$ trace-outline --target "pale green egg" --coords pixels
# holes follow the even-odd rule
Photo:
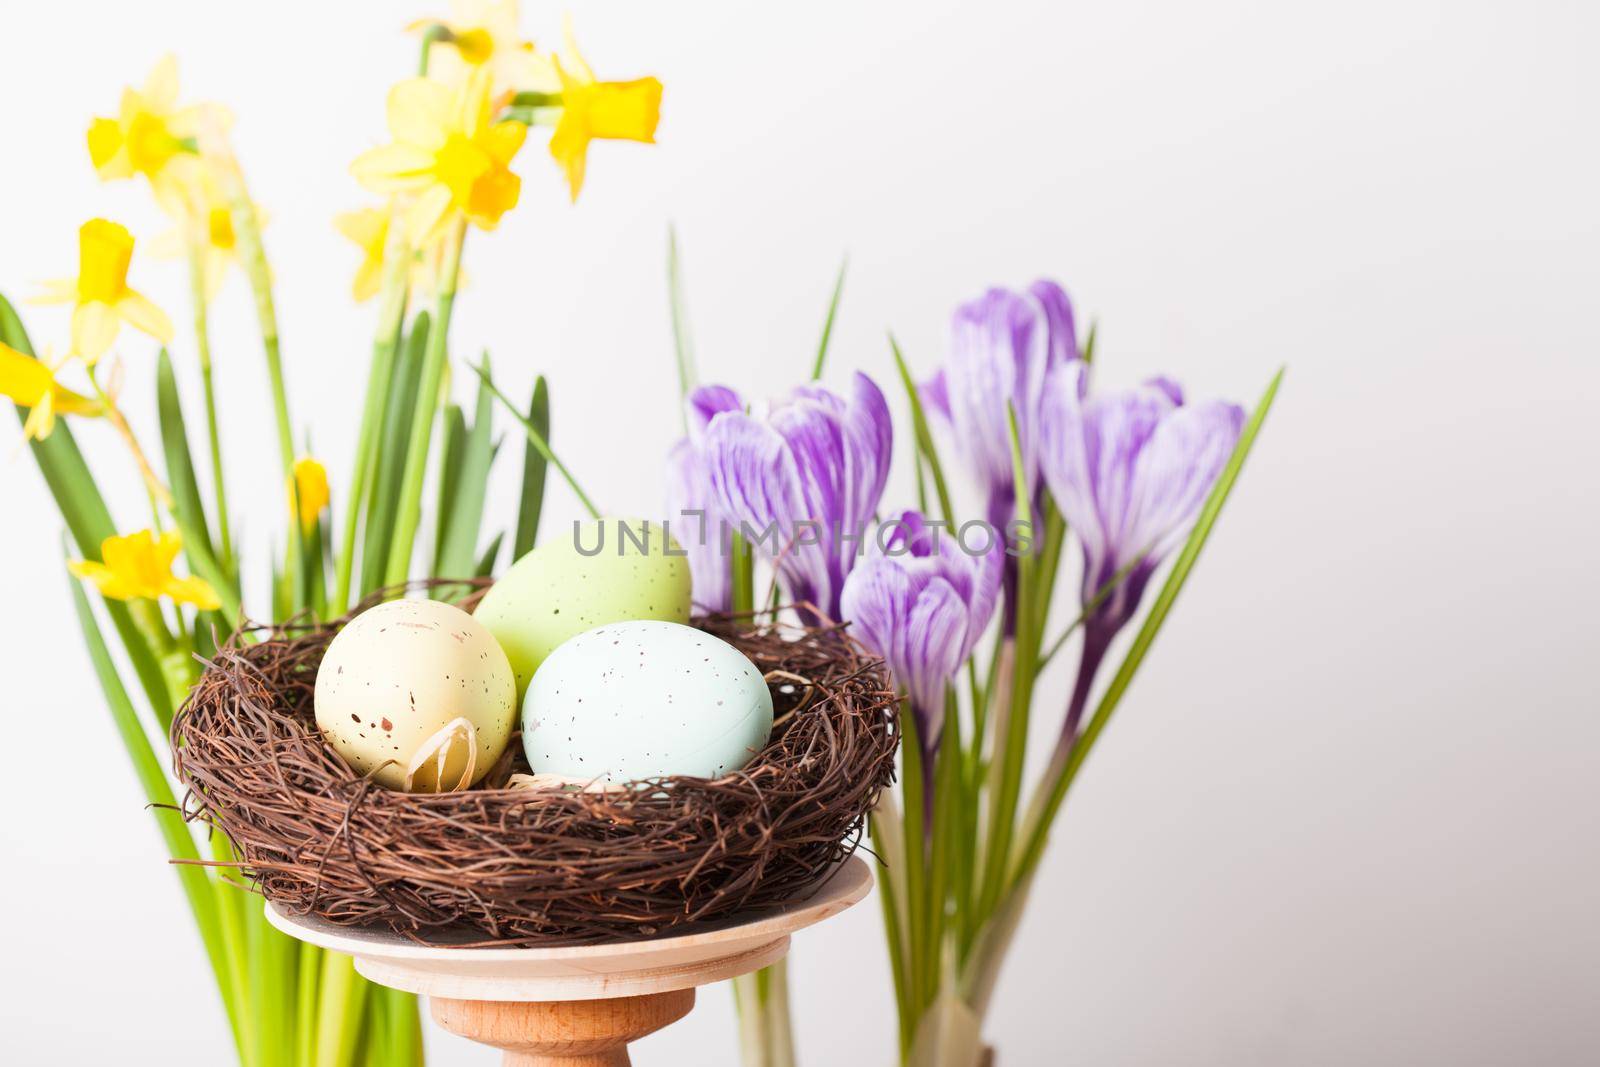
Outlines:
[[[522,717],[522,742],[532,771],[579,781],[613,783],[671,776],[720,777],[744,767],[768,741],[773,724],[773,701],[763,675],[745,655],[727,642],[693,627],[658,621],[630,621],[599,626],[567,641],[546,658],[527,690]]]
[[[547,656],[568,639],[596,626],[628,620],[656,620],[686,623],[690,616],[691,580],[686,556],[659,523],[609,518],[575,524],[546,540],[512,565],[485,596],[474,613],[504,649],[515,673],[519,697]]]

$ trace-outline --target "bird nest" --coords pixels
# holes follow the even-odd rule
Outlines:
[[[261,628],[235,635],[215,656],[171,726],[175,771],[186,788],[183,813],[221,830],[233,844],[239,868],[264,896],[285,911],[349,925],[383,926],[423,942],[509,946],[591,943],[690,931],[720,919],[805,898],[856,848],[865,817],[892,776],[899,729],[895,698],[880,663],[837,628],[804,628],[748,617],[699,620],[697,625],[737,646],[764,673],[773,692],[776,722],[769,742],[745,768],[715,780],[676,776],[637,782],[602,792],[515,787],[528,770],[518,740],[479,786],[459,793],[415,794],[388,790],[353,772],[320,736],[313,714],[313,686],[323,654],[342,623]]]

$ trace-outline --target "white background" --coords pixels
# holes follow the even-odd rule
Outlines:
[[[1596,640],[1600,235],[1594,11],[1581,3],[1390,3],[574,4],[579,35],[602,77],[658,73],[667,86],[659,146],[597,145],[582,203],[571,209],[537,133],[522,156],[523,203],[496,234],[471,240],[454,341],[458,358],[487,347],[518,394],[537,370],[550,376],[557,446],[607,508],[641,512],[657,507],[659,459],[678,427],[663,268],[667,223],[679,226],[702,374],[770,394],[803,376],[841,254],[852,259],[833,355],[893,384],[883,332],[894,329],[920,374],[943,358],[949,310],[989,285],[1055,275],[1100,324],[1104,381],[1174,373],[1196,392],[1252,400],[1280,363],[1290,366],[1279,404],[1190,588],[1065,811],[989,1026],[1004,1065],[1573,1064],[1600,1059]],[[345,296],[356,255],[329,226],[334,212],[365,203],[346,164],[383,137],[383,91],[415,61],[402,28],[425,4],[147,3],[8,4],[0,92],[6,150],[0,185],[0,289],[14,297],[74,266],[76,225],[104,213],[151,237],[163,227],[139,186],[97,184],[83,149],[83,128],[169,49],[180,55],[185,95],[226,100],[254,189],[267,211],[295,420],[343,480],[373,317]],[[13,1062],[222,1063],[229,1046],[181,899],[86,665],[61,575],[58,518],[24,453],[0,465],[6,571],[0,634],[8,796],[0,825],[1,1017]],[[801,1053],[807,1065],[889,1063],[892,1003],[875,905],[799,938],[793,962]],[[281,507],[259,347],[237,277],[216,312],[229,463],[258,566]],[[636,1049],[642,1064],[733,1064],[731,998],[711,987],[691,1017]],[[140,523],[138,491],[105,430],[81,428],[129,526]],[[183,268],[138,253],[134,280],[185,323]],[[125,340],[128,407],[153,413],[151,345]],[[435,1064],[490,1064],[492,1054],[435,1033]],[[31,312],[35,340],[65,340],[64,313]],[[528,31],[553,44],[560,9],[528,10]],[[516,463],[508,463],[493,512],[508,517]],[[577,510],[556,486],[545,530]],[[188,335],[175,355],[193,385]],[[895,492],[907,502],[903,444]]]

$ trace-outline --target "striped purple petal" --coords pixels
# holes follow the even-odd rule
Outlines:
[[[855,563],[865,529],[877,507],[886,480],[892,449],[892,425],[884,396],[870,378],[857,373],[847,395],[815,385],[802,386],[763,413],[726,409],[711,418],[703,436],[709,480],[720,507],[776,566],[791,600],[812,604],[821,615],[836,620],[844,579]]]
[[[703,444],[704,431],[718,413],[743,410],[744,403],[737,392],[727,386],[709,385],[695,388],[685,400],[688,434],[677,442],[668,455],[666,471],[666,500],[668,529],[686,552],[691,571],[694,605],[705,612],[727,612],[732,610],[731,562],[727,542],[727,517],[712,489]]]
[[[1054,501],[1083,547],[1085,558],[1083,594],[1085,602],[1129,563],[1135,567],[1096,614],[1119,625],[1132,615],[1150,571],[1182,540],[1238,438],[1245,414],[1238,406],[1217,401],[1183,407],[1181,389],[1169,379],[1158,379],[1136,388],[1084,397],[1081,368],[1076,365],[1062,365],[1051,372],[1045,389],[1041,441],[1041,465]]]
[[[980,554],[968,554],[952,531],[933,528],[918,512],[906,511],[887,524],[887,534],[870,544],[865,558],[846,580],[840,607],[857,637],[886,661],[898,685],[909,695],[925,746],[931,753],[942,728],[945,690],[988,627],[998,602],[1004,552],[997,538],[989,538]]]
[[[987,518],[1001,529],[1014,513],[1014,479],[1008,423],[1008,403],[1016,412],[1027,492],[1031,498],[1038,484],[1037,424],[1046,376],[1052,367],[1079,360],[1074,318],[1068,294],[1053,282],[1040,280],[1023,293],[997,288],[958,308],[953,317],[951,351],[946,369],[924,389],[941,400],[957,444],[987,498]]]

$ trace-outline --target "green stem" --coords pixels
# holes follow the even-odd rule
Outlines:
[[[922,752],[920,728],[908,699],[901,702],[901,718],[903,733],[901,748],[904,798],[902,856],[909,936],[908,973],[910,980],[911,1003],[914,1013],[919,1014],[927,1002],[926,972],[938,968],[929,961],[937,952],[928,943],[930,926],[929,913],[925,807],[925,791],[928,786]]]
[[[411,253],[399,221],[392,217],[385,249],[378,323],[356,449],[355,463],[346,497],[346,509],[336,569],[335,588],[330,607],[332,615],[342,615],[348,608],[354,571],[355,549],[360,517],[377,456],[384,423],[384,411],[390,388],[406,304]]]
[[[318,1033],[320,986],[323,969],[323,951],[309,945],[303,945],[298,965],[296,1000],[297,1006],[295,1034],[296,1063],[308,1065],[314,1063]]]
[[[209,335],[209,296],[206,291],[203,257],[203,245],[192,235],[189,241],[189,260],[195,335],[207,418],[208,441],[213,479],[213,488],[221,568],[232,579],[236,575],[221,449],[220,432]]]
[[[297,492],[293,475],[294,443],[286,390],[270,268],[264,250],[259,221],[240,168],[220,128],[213,124],[203,127],[199,138],[202,150],[217,177],[228,205],[239,259],[252,291],[269,374],[282,475],[287,487],[289,587],[292,591],[291,609],[297,611],[304,606],[304,561]]]
[[[1280,369],[1268,386],[1239,437],[1232,454],[1203,505],[1194,526],[1117,671],[1100,700],[1094,714],[1077,739],[1064,750],[1060,750],[1039,790],[1039,799],[1032,805],[1029,822],[1020,850],[1011,864],[1010,881],[1014,887],[1029,877],[1042,855],[1050,828],[1075,777],[1119,705],[1172,608],[1202,550],[1270,410],[1284,372]]]
[[[315,1067],[349,1067],[353,1059],[369,985],[356,975],[351,957],[331,951],[321,954],[320,1000],[314,1060]]]
[[[465,235],[465,219],[456,221],[445,239],[446,258],[441,271],[434,321],[427,342],[406,457],[396,520],[387,561],[385,585],[398,585],[408,578],[415,540],[421,518],[421,501],[434,421],[441,402],[443,377],[447,358],[447,342]]]
[[[990,824],[985,847],[984,867],[976,914],[980,920],[992,914],[1004,888],[1025,759],[1028,726],[1039,643],[1034,627],[1037,614],[1034,608],[1035,558],[1026,552],[1018,557],[1018,576],[1015,586],[1015,654],[1009,705],[1003,741],[998,741],[992,758],[998,767],[991,793]],[[1015,410],[1008,410],[1015,485],[1025,485]],[[1018,494],[1017,519],[1026,522],[1031,505],[1024,494]]]
[[[874,811],[869,817],[869,827],[873,848],[887,865],[878,881],[878,887],[889,954],[897,1009],[899,1047],[902,1061],[910,1046],[913,1022],[907,967],[905,939],[902,922],[903,907],[895,890],[896,870],[892,865],[900,847],[886,825],[898,818],[890,811]]]
[[[244,911],[256,901],[255,897],[224,877],[236,856],[227,837],[219,832],[212,837],[211,848],[213,860],[220,866],[211,877],[220,921],[219,926],[229,970],[229,985],[234,1009],[230,1017],[240,1058],[247,1067],[253,1063],[257,1041],[255,1013],[245,1008],[245,991],[248,987],[247,965],[248,949]]]

